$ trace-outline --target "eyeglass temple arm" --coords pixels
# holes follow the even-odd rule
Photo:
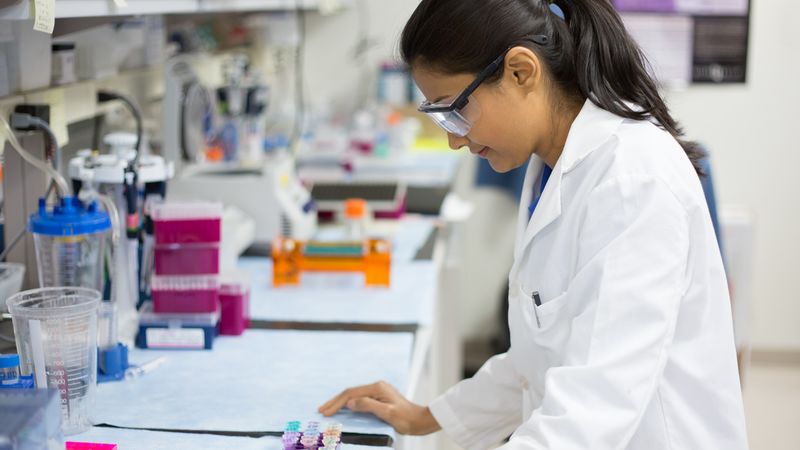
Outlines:
[[[487,78],[496,72],[504,61],[507,53],[517,45],[513,45],[508,48],[489,65],[482,71],[478,75],[473,81],[452,104],[454,110],[463,109],[469,102],[468,98],[477,88]],[[544,35],[535,35],[531,37],[523,40],[529,41],[542,46],[547,45],[550,41],[548,37]]]

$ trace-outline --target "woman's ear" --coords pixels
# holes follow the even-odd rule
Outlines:
[[[507,54],[504,63],[505,64],[504,71],[505,75],[514,86],[518,87],[527,93],[535,89],[538,85],[542,77],[542,73],[540,61],[537,55],[529,49],[524,47],[519,46],[511,49]]]

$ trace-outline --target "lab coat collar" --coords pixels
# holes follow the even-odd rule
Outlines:
[[[624,119],[597,106],[588,99],[570,128],[563,152],[556,164],[541,196],[532,218],[528,218],[528,206],[532,201],[535,183],[539,183],[544,162],[534,154],[528,164],[518,216],[517,235],[517,244],[515,248],[515,262],[512,274],[516,271],[518,263],[527,247],[537,234],[560,217],[562,209],[562,194],[561,189],[563,176],[570,172],[612,136]]]
[[[578,166],[581,162],[610,138],[625,119],[597,106],[591,100],[587,99],[571,127],[563,150],[558,162],[562,165],[562,173],[566,174]]]

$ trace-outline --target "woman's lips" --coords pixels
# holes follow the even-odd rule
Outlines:
[[[472,153],[480,157],[485,159],[489,151],[489,148],[487,147],[483,147],[480,151],[476,152],[473,151]]]

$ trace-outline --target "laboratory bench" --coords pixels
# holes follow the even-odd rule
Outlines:
[[[440,247],[442,221],[436,218],[411,215],[399,221],[378,223],[375,228],[392,241],[392,280],[389,288],[365,288],[362,283],[341,283],[335,274],[319,273],[302,280],[300,286],[273,288],[270,259],[259,257],[241,257],[238,268],[251,274],[251,327],[241,336],[217,336],[211,351],[130,349],[131,364],[142,364],[164,357],[163,364],[138,378],[98,385],[92,430],[66,440],[117,443],[120,449],[280,448],[280,436],[287,422],[293,420],[343,423],[343,450],[368,448],[437,449],[436,441],[398,436],[389,425],[370,415],[344,410],[328,420],[317,413],[318,406],[348,387],[385,380],[416,402],[426,403],[444,388],[438,385],[443,340],[437,337],[443,324],[439,305],[442,256],[431,249]]]
[[[389,425],[372,416],[344,411],[327,420],[317,414],[317,407],[347,387],[386,380],[415,401],[426,402],[435,394],[437,346],[433,330],[437,329],[440,266],[442,258],[432,251],[441,225],[439,219],[412,215],[399,221],[378,223],[375,228],[392,242],[392,280],[389,288],[368,288],[350,278],[328,273],[309,274],[298,286],[273,288],[271,259],[263,257],[241,257],[238,268],[250,275],[251,284],[250,306],[251,326],[241,337],[218,336],[211,351],[131,350],[132,363],[141,364],[165,356],[163,365],[137,379],[98,385],[95,423],[101,425],[76,438],[97,441],[137,442],[120,448],[151,448],[138,443],[150,440],[179,443],[187,448],[269,448],[289,420],[337,421],[343,424],[343,450],[363,446],[411,449],[408,438],[399,437]],[[418,448],[434,448],[429,443]]]
[[[250,319],[252,328],[309,329],[329,329],[375,331],[416,331],[418,327],[432,325],[435,304],[438,273],[434,261],[426,260],[391,264],[391,287],[365,287],[359,277],[312,274],[305,275],[300,286],[272,287],[272,261],[267,258],[240,258],[239,267],[250,275],[251,284],[250,303]]]
[[[403,390],[409,385],[409,373],[414,345],[414,335],[410,333],[375,333],[326,331],[248,330],[240,337],[218,337],[211,351],[132,350],[130,356],[133,364],[141,364],[163,356],[167,359],[160,367],[135,379],[98,385],[94,423],[110,427],[177,432],[197,432],[218,435],[237,435],[241,437],[262,437],[266,434],[280,436],[288,421],[335,421],[343,424],[343,442],[389,446],[397,436],[391,427],[373,416],[344,410],[328,420],[317,413],[317,407],[349,386],[384,380]],[[202,448],[215,448],[205,443]],[[129,448],[148,448],[139,445]]]
[[[368,414],[359,414],[346,410],[327,420],[317,413],[317,407],[346,388],[382,380],[391,383],[413,401],[425,404],[452,383],[450,372],[458,373],[461,368],[450,360],[462,351],[444,329],[453,319],[443,301],[442,279],[448,263],[448,240],[452,240],[448,222],[439,217],[410,214],[397,221],[376,221],[370,230],[390,240],[392,247],[391,283],[388,288],[367,287],[339,274],[316,273],[301,277],[300,286],[272,287],[272,261],[265,257],[240,257],[237,267],[250,275],[250,328],[241,336],[219,336],[210,351],[130,349],[131,364],[143,364],[163,357],[165,363],[138,378],[98,385],[94,415],[95,428],[66,440],[117,443],[121,449],[279,448],[284,425],[293,420],[343,423],[343,450],[370,448],[422,449],[439,448],[434,438],[408,438],[397,435],[391,426]],[[338,233],[334,227],[322,229],[322,235]]]
[[[283,448],[281,439],[277,436],[245,437],[243,436],[217,435],[202,433],[181,433],[105,427],[94,427],[85,433],[68,437],[68,441],[118,444],[119,450],[188,450],[211,449],[264,450],[279,450]],[[343,443],[340,450],[388,450],[388,447],[359,445]]]

